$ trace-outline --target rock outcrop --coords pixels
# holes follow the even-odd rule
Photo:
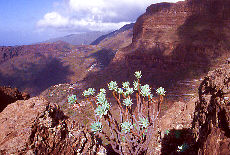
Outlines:
[[[4,86],[0,86],[0,112],[3,111],[4,108],[9,104],[14,102],[18,100],[26,100],[30,98],[30,95],[24,92],[18,92],[20,91],[16,88],[13,88]]]
[[[230,86],[230,65],[226,65],[221,68],[215,70],[209,73],[201,84],[199,88],[199,100],[196,104],[193,123],[193,127],[196,134],[196,138],[197,146],[199,149],[198,154],[215,154],[226,155],[230,153]]]
[[[225,155],[230,154],[230,86],[230,68],[229,64],[225,64],[220,68],[213,70],[215,71],[210,71],[201,83],[198,90],[198,97],[193,99],[186,103],[181,102],[177,102],[160,118],[157,124],[157,130],[155,135],[159,135],[153,137],[151,142],[149,146],[148,154],[159,154],[166,155],[170,154],[201,155]]]
[[[171,45],[171,51],[174,43],[179,41],[179,38],[176,33],[177,29],[183,24],[188,16],[189,9],[186,3],[184,2],[179,2],[177,3],[163,3],[153,4],[146,9],[146,13],[145,13],[138,18],[137,21],[134,26],[133,33],[133,38],[132,47],[140,48],[138,49],[140,50],[144,50],[141,52],[146,52],[150,50],[154,53],[153,48],[158,48],[163,52],[166,54],[170,54],[169,50]],[[174,36],[176,37],[171,37]]]
[[[100,144],[95,137],[94,137],[84,128],[80,126],[77,122],[69,120],[66,117],[56,104],[51,104],[47,101],[41,98],[36,97],[30,99],[26,101],[18,101],[7,106],[0,114],[0,124],[1,122],[0,131],[0,154],[95,154],[98,152],[105,153],[106,151]]]
[[[165,63],[172,63],[178,65],[182,64],[195,63],[200,65],[210,63],[213,57],[217,57],[229,50],[227,36],[229,36],[229,28],[228,26],[230,17],[229,14],[229,8],[230,0],[188,0],[188,1],[173,3],[164,3],[154,4],[148,7],[145,13],[137,19],[133,29],[133,39],[132,44],[128,50],[129,51],[144,53],[149,55],[153,55],[155,59],[159,59]]]
[[[230,44],[228,37],[230,33],[228,25],[230,20],[229,12],[230,8],[229,9],[230,4],[229,0],[190,0],[176,3],[163,3],[153,4],[147,8],[145,13],[138,18],[133,29],[133,39],[131,45],[118,51],[113,61],[115,63],[111,65],[110,70],[114,70],[116,65],[120,68],[119,64],[125,65],[127,69],[121,72],[126,72],[128,76],[137,70],[141,70],[150,76],[148,77],[145,76],[148,81],[154,77],[155,79],[159,79],[157,83],[171,79],[172,79],[176,76],[190,76],[194,74],[202,73],[206,74],[214,63],[213,62],[216,58],[220,57],[224,54],[229,54],[230,49],[228,45]],[[113,72],[118,72],[117,70]]]
[[[118,50],[113,60],[106,70],[100,71],[96,73],[91,73],[87,79],[93,88],[100,84],[104,87],[100,82],[107,83],[112,80],[119,81],[132,80],[133,74],[136,70],[141,70],[143,74],[142,82],[143,81],[154,86],[162,86],[166,87],[180,80],[195,78],[198,76],[207,74],[211,67],[216,64],[215,62],[218,58],[229,57],[230,43],[229,39],[230,34],[229,23],[230,19],[229,12],[229,0],[188,0],[175,3],[163,3],[153,4],[147,8],[145,13],[139,17],[134,25],[132,43],[128,46]],[[216,5],[216,9],[212,7]],[[107,75],[103,77],[99,75]]]
[[[192,130],[190,129],[192,126],[191,124],[193,120],[193,116],[195,108],[195,98],[187,103],[181,102],[177,102],[169,109],[168,109],[162,117],[160,117],[157,123],[157,127],[155,131],[155,133],[149,146],[150,149],[148,149],[147,154],[160,154],[164,155],[173,154],[178,154],[177,150],[179,145],[180,146],[184,144],[188,145],[190,148],[185,150],[183,153],[187,155],[194,155],[196,154],[196,150],[191,147],[193,146],[195,141],[192,135]]]

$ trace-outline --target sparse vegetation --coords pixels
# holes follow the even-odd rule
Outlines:
[[[91,131],[96,135],[104,139],[110,143],[114,151],[120,154],[139,154],[144,152],[148,149],[148,145],[151,139],[151,135],[152,135],[154,131],[155,123],[159,115],[160,111],[160,106],[163,101],[163,96],[165,96],[165,90],[161,87],[156,90],[156,93],[160,96],[159,99],[155,98],[151,92],[151,88],[148,84],[142,85],[140,84],[140,80],[142,76],[140,71],[135,73],[137,80],[133,82],[135,88],[131,88],[129,82],[122,82],[122,88],[119,88],[116,81],[112,81],[108,84],[108,88],[112,93],[119,108],[120,114],[118,120],[114,115],[110,105],[112,105],[109,101],[106,96],[106,89],[102,88],[99,93],[95,95],[95,88],[90,88],[83,92],[83,96],[87,97],[89,101],[94,109],[95,115],[95,121],[91,123]],[[135,90],[136,94],[133,95]],[[136,104],[133,102],[136,101]]]
[[[68,96],[68,102],[69,104],[73,104],[77,102],[77,100],[76,95],[72,95]]]

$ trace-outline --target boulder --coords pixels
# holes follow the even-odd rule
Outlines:
[[[9,104],[14,102],[18,100],[26,100],[30,98],[30,95],[24,92],[18,92],[20,91],[16,88],[13,88],[4,86],[0,86],[0,112],[3,111],[4,108]]]
[[[0,124],[1,122],[0,130],[0,154],[93,154],[100,153],[105,154],[106,152],[105,148],[101,145],[97,139],[76,121],[68,119],[56,104],[52,104],[42,98],[35,97],[25,101],[17,101],[7,106],[0,114]]]

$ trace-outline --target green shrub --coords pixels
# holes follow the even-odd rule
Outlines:
[[[119,108],[119,119],[115,119],[112,115],[111,108],[111,104],[106,97],[106,91],[103,87],[98,94],[95,94],[95,89],[90,88],[82,93],[86,97],[93,97],[87,101],[90,101],[95,113],[95,122],[91,123],[91,128],[92,132],[100,137],[106,138],[110,143],[115,152],[122,154],[139,154],[145,152],[151,139],[151,135],[153,134],[156,121],[160,112],[160,106],[163,101],[163,96],[165,96],[165,90],[161,87],[156,90],[156,93],[160,96],[159,99],[153,97],[153,95],[151,92],[151,88],[148,84],[140,85],[141,71],[135,72],[137,80],[133,82],[134,88],[131,88],[129,82],[123,82],[122,84],[123,88],[119,88],[116,81],[112,81],[108,84],[108,88],[112,93],[114,97]],[[109,131],[103,131],[102,118],[106,122],[109,128]],[[136,106],[132,106],[134,101],[136,102]],[[134,96],[134,91],[136,92]]]

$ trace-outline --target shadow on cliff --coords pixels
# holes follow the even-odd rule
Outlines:
[[[163,56],[162,54],[166,49],[165,44],[157,43],[155,47],[148,50],[144,47],[144,43],[139,45],[138,49],[132,48],[132,46],[122,49],[124,56],[118,61],[110,63],[108,67],[103,70],[98,72],[90,73],[86,80],[89,81],[92,87],[106,87],[106,83],[112,80],[115,80],[119,82],[128,80],[131,82],[134,78],[133,73],[138,70],[141,70],[143,74],[142,82],[151,84],[152,87],[162,86],[170,89],[174,87],[174,84],[181,80],[192,78],[197,78],[201,75],[207,74],[214,60],[230,49],[230,40],[228,36],[230,36],[230,29],[226,22],[230,17],[230,6],[229,1],[220,1],[214,0],[206,3],[195,0],[187,2],[187,4],[191,13],[184,22],[177,30],[177,34],[179,37],[179,41],[174,48],[172,52],[172,56]],[[172,4],[160,5],[161,9],[156,10],[148,13],[156,13],[162,10],[162,7],[169,10]],[[160,31],[158,35],[161,35]]]
[[[195,140],[191,129],[184,128],[179,130],[173,129],[167,132],[170,132],[166,134],[162,140],[162,144],[161,153],[163,155],[167,155],[171,154],[176,155],[196,155],[197,153],[197,149],[195,145]]]
[[[26,63],[26,67],[22,68],[16,64],[11,65],[13,69],[13,74],[7,75],[0,73],[0,85],[7,86],[15,87],[22,91],[25,91],[31,94],[31,96],[35,96],[40,94],[43,91],[51,86],[58,84],[63,83],[69,82],[68,77],[69,75],[73,74],[70,69],[69,66],[64,66],[64,64],[58,59],[50,56],[46,57],[42,55],[42,60],[40,63],[24,62]]]
[[[102,69],[103,68],[104,68],[109,65],[111,61],[114,57],[115,55],[115,51],[114,51],[111,49],[104,49],[100,50],[92,54],[85,58],[91,58],[91,57],[96,59],[96,60]]]
[[[200,68],[209,69],[210,65],[212,65],[212,60],[213,60],[219,57],[223,54],[229,51],[230,47],[230,38],[229,40],[230,32],[229,22],[230,18],[230,0],[216,0],[208,1],[192,0],[188,2],[188,6],[192,13],[186,20],[183,25],[180,26],[177,31],[180,41],[176,48],[173,52],[174,59],[181,61],[179,62],[187,63],[187,66],[190,67],[195,65],[196,69]]]

